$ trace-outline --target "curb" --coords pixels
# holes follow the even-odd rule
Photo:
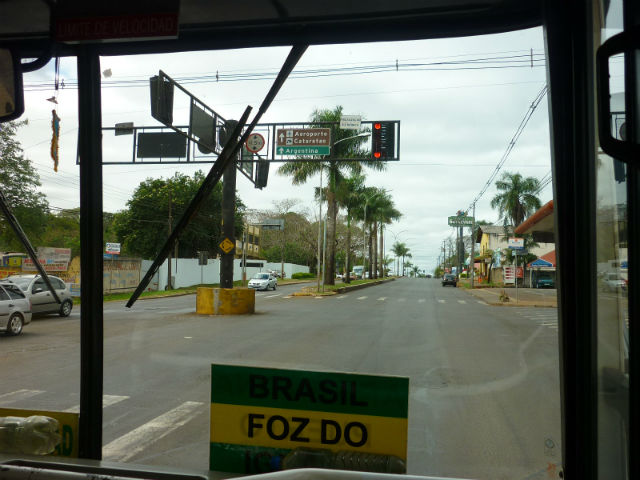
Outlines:
[[[361,289],[382,284],[390,282],[395,280],[395,278],[390,278],[388,279],[375,281],[375,282],[366,283],[352,286],[347,286],[336,289],[336,293],[344,293]]]

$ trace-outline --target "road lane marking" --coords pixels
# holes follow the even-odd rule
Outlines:
[[[465,304],[468,303],[464,300],[458,300],[458,303],[463,304]]]
[[[439,304],[440,303],[443,303],[444,305],[445,301],[444,299],[438,299]]]
[[[265,298],[270,298],[277,297],[281,295],[279,292],[278,294],[268,295],[270,296],[265,296]]]
[[[113,405],[130,398],[129,396],[106,395],[106,393],[103,397],[103,408]],[[68,409],[64,410],[65,412],[76,413],[80,413],[80,405],[76,405]]]
[[[426,299],[420,299],[419,298],[418,303],[422,303],[426,302]]]
[[[477,300],[477,304],[478,303],[482,305],[488,305],[487,303],[481,300]]]
[[[386,297],[381,297],[376,300],[380,301],[384,301],[388,298]]]
[[[199,410],[205,410],[205,404],[201,402],[194,402],[188,401],[143,425],[116,439],[103,447],[102,452],[104,460],[121,461],[127,461],[146,449],[152,444],[168,435],[185,424],[190,420],[195,417]]]
[[[357,298],[359,300],[363,300],[369,298],[366,296],[362,296]]]
[[[44,391],[36,390],[21,389],[16,391],[0,395],[0,404],[12,403],[26,399],[44,393]]]
[[[282,298],[287,299],[292,298],[292,296],[288,295],[290,296],[285,296]]]
[[[342,296],[338,296],[337,299],[342,299],[347,297],[347,295],[340,295]]]

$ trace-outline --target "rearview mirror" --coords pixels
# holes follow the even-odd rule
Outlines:
[[[598,103],[598,129],[600,145],[603,151],[616,159],[626,162],[637,161],[640,150],[640,137],[626,127],[638,123],[636,106],[626,104],[632,97],[637,99],[640,92],[636,71],[624,71],[624,55],[632,55],[638,57],[640,53],[640,27],[634,27],[608,39],[598,50],[596,56]],[[636,92],[626,92],[612,93],[612,69],[616,75],[620,70],[630,81],[625,82],[626,87],[637,88]]]
[[[20,59],[14,56],[10,50],[6,49],[0,48],[0,123],[12,120],[20,117],[24,111],[23,91],[22,80],[22,72],[20,64]]]

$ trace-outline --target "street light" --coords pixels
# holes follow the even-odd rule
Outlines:
[[[322,184],[323,186],[322,176],[324,167],[322,165],[320,172],[319,201],[319,215],[318,230],[317,271],[318,278],[317,279],[317,290],[320,291],[320,280],[321,252],[321,243],[324,247],[324,242],[322,242]],[[370,136],[372,133],[362,132],[359,134],[337,140],[332,145],[330,150],[329,159],[333,158],[333,147],[341,142],[357,138],[362,138]],[[323,278],[324,274],[325,262],[323,257],[322,262],[322,266]],[[324,287],[324,277],[322,280],[322,287]]]

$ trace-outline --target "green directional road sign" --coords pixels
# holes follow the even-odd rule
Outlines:
[[[279,155],[329,155],[330,151],[330,146],[279,146],[276,149],[276,153]]]
[[[473,224],[473,217],[467,216],[449,216],[448,219],[448,225],[452,227],[471,227]]]

